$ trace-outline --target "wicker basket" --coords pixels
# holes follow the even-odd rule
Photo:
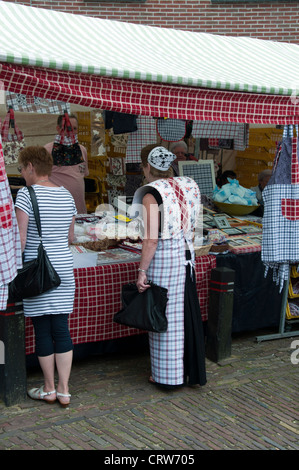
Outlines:
[[[212,247],[210,249],[211,252],[221,253],[229,250],[229,245],[226,243],[225,243],[217,245],[217,244],[212,245]]]
[[[198,247],[194,247],[195,255],[196,257],[204,255],[207,255],[209,253],[210,249],[212,246],[212,244],[208,244],[210,245],[205,245]]]
[[[116,240],[106,238],[102,240],[92,241],[81,243],[74,243],[74,245],[78,245],[82,246],[87,249],[94,251],[102,251],[106,250],[110,247],[112,246],[116,246],[119,242]]]

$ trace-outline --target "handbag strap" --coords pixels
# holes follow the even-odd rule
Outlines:
[[[30,186],[28,186],[27,189],[28,189],[32,204],[35,218],[36,223],[40,239],[42,240],[42,236],[40,218],[39,209],[37,201],[36,196],[34,189]]]
[[[22,132],[17,126],[15,122],[15,120],[14,111],[12,107],[10,107],[2,124],[1,129],[1,133],[2,141],[6,143],[9,139],[8,138],[9,130],[10,126],[13,130],[14,128],[14,133],[17,137],[17,140],[20,141],[24,138],[24,136]]]
[[[66,112],[65,110],[64,115],[62,121],[61,129],[60,134],[60,143],[63,143],[63,139],[65,136],[69,138],[71,143],[74,144],[76,143],[76,136],[73,130],[67,110]]]

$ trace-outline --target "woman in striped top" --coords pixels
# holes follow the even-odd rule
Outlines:
[[[20,152],[19,159],[20,166],[19,170],[26,181],[27,186],[32,186],[36,194],[40,214],[43,244],[52,263],[59,275],[61,280],[60,286],[35,297],[24,299],[23,304],[25,316],[31,317],[35,332],[36,351],[44,377],[44,386],[28,391],[28,395],[33,399],[44,400],[52,404],[57,398],[62,406],[68,406],[70,401],[68,385],[72,362],[73,346],[68,327],[68,316],[73,310],[75,287],[73,268],[73,257],[69,249],[69,244],[73,241],[76,207],[72,196],[63,186],[59,187],[49,181],[53,162],[52,157],[44,147],[38,146],[30,146]],[[15,205],[21,240],[21,245],[25,261],[36,258],[39,238],[28,188],[24,187],[18,191]],[[56,392],[54,381],[55,364],[58,372],[58,383]]]

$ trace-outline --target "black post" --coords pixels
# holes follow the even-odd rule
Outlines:
[[[231,354],[231,341],[232,319],[233,305],[234,287],[235,271],[225,267],[212,269],[209,291],[209,303],[206,354],[207,358],[214,362],[218,362],[230,356]]]
[[[11,406],[23,402],[26,398],[26,388],[27,383],[26,378],[25,336],[25,331],[23,309],[23,303],[17,303],[15,304],[8,304],[6,311],[0,311],[0,397],[4,402],[6,406]]]

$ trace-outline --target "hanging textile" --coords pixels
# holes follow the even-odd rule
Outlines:
[[[10,108],[0,128],[0,132],[2,140],[3,153],[4,159],[6,165],[10,164],[14,164],[18,163],[18,157],[19,153],[26,145],[23,133],[20,130],[16,124],[14,114],[14,109]]]
[[[17,269],[22,268],[22,258],[19,232],[10,189],[5,169],[1,137],[0,135],[0,310],[5,310],[7,306],[8,288],[8,283],[17,275]]]
[[[266,275],[270,267],[273,269],[273,278],[282,290],[284,281],[288,280],[289,274],[289,263],[299,263],[299,175],[298,152],[298,129],[296,138],[293,135],[293,126],[287,126],[284,131],[282,142],[279,143],[273,166],[273,171],[270,179],[262,194],[264,203],[263,232],[262,249],[261,256],[266,268]]]
[[[6,104],[7,108],[12,107],[14,111],[34,113],[47,114],[63,114],[65,109],[70,113],[70,104],[61,102],[54,100],[50,100],[35,96],[27,95],[16,93],[6,92]]]
[[[162,140],[170,142],[180,141],[185,137],[186,133],[186,121],[182,120],[158,118],[156,124],[158,133]]]
[[[129,134],[127,145],[126,156],[126,163],[141,163],[140,154],[141,150],[144,146],[155,143],[157,141],[156,126],[155,121],[152,117],[142,116],[138,116],[137,121],[137,126],[138,130]]]
[[[80,146],[78,142],[77,134],[74,133],[67,111],[65,111],[63,116],[60,134],[57,134],[54,141],[52,152],[53,164],[57,166],[70,166],[77,165],[84,162],[84,160]]]
[[[124,113],[120,113],[112,111],[104,111],[105,129],[109,129],[113,128],[113,132],[115,135],[128,133],[137,131],[137,126],[136,119],[137,121],[137,116]]]
[[[233,139],[233,149],[243,151],[248,147],[249,139],[249,125],[241,123],[233,122],[226,122],[204,121],[193,121],[192,136],[195,138],[209,138],[209,148],[218,146],[219,140],[224,139]]]

